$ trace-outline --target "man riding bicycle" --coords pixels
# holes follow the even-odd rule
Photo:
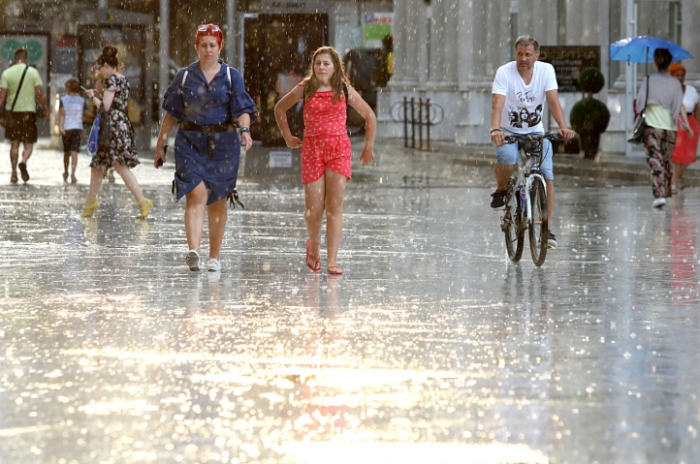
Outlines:
[[[568,126],[558,99],[558,88],[554,67],[550,64],[538,61],[540,51],[538,42],[528,35],[522,35],[515,42],[515,60],[502,66],[497,70],[492,89],[491,139],[496,146],[496,163],[494,170],[497,185],[497,189],[492,195],[491,208],[500,210],[504,208],[508,182],[517,162],[518,154],[518,144],[505,144],[505,137],[512,134],[528,135],[543,135],[542,111],[545,100],[559,128],[559,134],[566,139],[572,139],[575,134]],[[547,217],[550,225],[554,206],[554,192],[552,156],[552,148],[549,140],[544,140],[541,169],[545,178],[547,190]],[[558,244],[555,235],[549,230],[547,248],[556,248]]]

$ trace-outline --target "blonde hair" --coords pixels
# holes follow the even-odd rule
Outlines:
[[[347,79],[345,73],[344,66],[337,51],[333,47],[325,46],[317,49],[314,53],[310,67],[310,71],[308,75],[304,80],[304,99],[311,98],[316,92],[321,85],[314,71],[314,65],[316,60],[319,55],[325,54],[329,55],[334,66],[334,73],[330,81],[330,85],[333,91],[333,102],[337,102],[340,98],[340,94],[343,93],[343,85],[347,85]]]

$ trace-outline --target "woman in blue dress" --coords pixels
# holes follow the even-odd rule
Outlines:
[[[199,25],[195,38],[195,48],[200,60],[179,71],[165,93],[163,103],[165,113],[156,147],[154,165],[157,169],[166,159],[165,147],[170,133],[174,127],[179,125],[174,148],[176,169],[174,183],[177,200],[186,197],[185,228],[189,250],[186,256],[186,262],[191,271],[198,271],[200,267],[200,246],[204,224],[205,210],[208,215],[210,247],[208,265],[208,270],[214,272],[220,271],[220,250],[224,235],[227,217],[226,199],[231,197],[232,202],[237,179],[241,142],[247,151],[253,145],[249,127],[257,117],[257,111],[253,101],[246,91],[240,73],[219,60],[219,56],[223,43],[223,33],[216,24]]]

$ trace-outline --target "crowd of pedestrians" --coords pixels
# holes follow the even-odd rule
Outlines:
[[[227,222],[227,199],[234,207],[238,200],[236,186],[241,148],[248,150],[253,144],[249,126],[259,118],[255,103],[246,91],[241,74],[220,59],[225,35],[215,23],[198,26],[193,44],[199,59],[178,72],[163,96],[164,115],[156,145],[154,164],[156,170],[166,162],[168,139],[175,128],[173,190],[176,201],[185,198],[184,226],[188,248],[184,261],[192,272],[202,269],[201,245],[205,219],[208,215],[209,247],[206,269],[216,272],[221,270],[220,253]],[[343,275],[337,260],[342,234],[344,197],[347,180],[351,178],[352,149],[346,126],[347,106],[353,107],[365,120],[365,144],[360,158],[363,166],[373,161],[377,117],[359,93],[349,84],[340,57],[333,47],[322,47],[315,51],[309,71],[285,88],[286,93],[275,106],[274,116],[288,148],[301,148],[301,180],[305,191],[306,266],[316,273],[321,270],[322,223],[326,218],[327,272],[332,275]],[[87,99],[93,103],[101,117],[99,147],[90,162],[91,178],[82,216],[87,218],[98,213],[98,194],[107,172],[116,171],[132,194],[139,210],[135,218],[146,218],[155,205],[145,197],[132,169],[140,163],[127,108],[130,92],[129,81],[119,71],[118,48],[105,45],[92,70],[99,79],[94,89],[83,89],[76,77],[68,80],[59,107],[59,125],[64,147],[64,182],[77,183],[76,172]],[[636,102],[636,111],[645,110],[644,142],[654,197],[653,207],[662,207],[669,196],[686,187],[682,175],[689,164],[695,162],[699,136],[700,102],[696,89],[685,84],[685,67],[672,61],[670,51],[658,48],[653,55],[658,72],[644,78]],[[494,145],[496,190],[492,195],[491,208],[503,209],[508,181],[517,163],[518,145],[505,143],[507,135],[543,135],[542,111],[547,104],[564,140],[574,137],[559,102],[557,82],[553,66],[539,60],[539,43],[528,35],[517,38],[514,48],[514,60],[498,68],[493,84],[490,138]],[[0,78],[0,105],[11,117],[6,126],[6,138],[10,140],[11,183],[18,182],[17,168],[24,183],[30,178],[27,164],[37,137],[37,107],[48,120],[48,104],[39,72],[27,63],[27,49],[16,50],[13,64]],[[546,180],[548,221],[551,225],[555,196],[551,144],[545,139],[541,169]],[[303,114],[304,134],[286,118],[293,107]],[[550,228],[547,246],[555,249],[559,243]],[[25,146],[19,158],[19,145]]]
[[[213,272],[221,271],[220,253],[227,221],[227,199],[234,206],[238,200],[236,186],[241,147],[248,151],[253,143],[249,126],[259,117],[254,101],[246,91],[242,76],[219,58],[224,44],[224,33],[217,24],[203,24],[195,31],[194,46],[199,60],[178,71],[163,97],[164,115],[156,145],[154,164],[156,170],[166,162],[167,143],[171,133],[177,128],[173,150],[175,169],[173,188],[176,200],[185,199],[184,225],[188,248],[184,261],[192,272],[204,267],[200,254],[205,219],[208,215],[209,250],[206,268]],[[332,47],[321,47],[314,55],[308,75],[298,86],[294,85],[276,107],[276,117],[289,147],[302,147],[302,180],[306,193],[306,220],[309,237],[306,246],[306,265],[314,271],[320,271],[320,238],[324,212],[327,218],[328,274],[339,275],[343,273],[336,260],[342,232],[342,214],[346,181],[351,177],[351,146],[346,127],[346,105],[354,107],[366,120],[366,143],[361,158],[364,165],[372,161],[376,119],[370,107],[348,83],[338,54]],[[132,194],[139,209],[138,219],[146,218],[154,206],[152,201],[144,196],[137,179],[131,170],[140,163],[127,110],[130,92],[129,81],[119,71],[118,48],[106,44],[92,69],[99,82],[95,89],[82,89],[84,96],[94,104],[100,117],[98,146],[90,163],[91,172],[90,185],[82,214],[85,218],[98,213],[98,197],[103,179],[111,169],[116,171]],[[47,119],[48,109],[42,82],[36,69],[27,65],[27,50],[21,49],[15,53],[15,64],[2,75],[0,103],[16,117],[6,128],[6,138],[11,140],[12,182],[17,182],[16,174],[18,145],[24,142],[25,148],[19,167],[24,182],[30,180],[26,165],[37,137],[35,100],[41,101]],[[64,182],[76,183],[76,170],[84,117],[88,107],[78,80],[72,77],[65,83],[66,94],[59,102],[59,127],[64,147]],[[299,102],[303,102],[303,115],[306,125],[305,134],[292,135],[284,113]],[[19,102],[5,105],[7,96]]]

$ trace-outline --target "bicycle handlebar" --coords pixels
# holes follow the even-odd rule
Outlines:
[[[566,140],[560,134],[556,133],[552,133],[548,134],[536,136],[529,135],[510,135],[505,137],[505,142],[510,144],[514,143],[521,142],[533,141],[539,139],[547,139],[551,141],[559,141]]]

